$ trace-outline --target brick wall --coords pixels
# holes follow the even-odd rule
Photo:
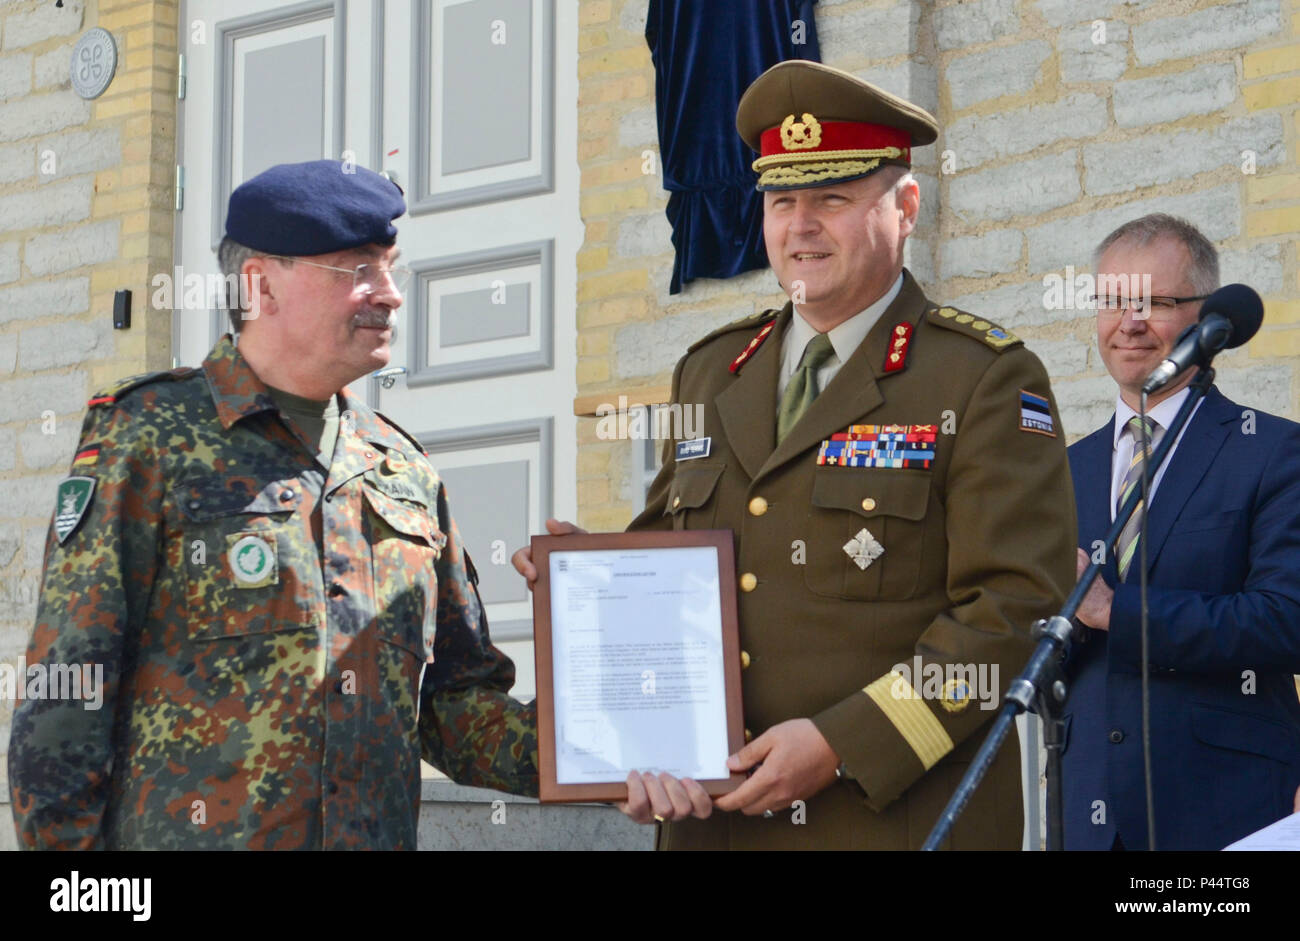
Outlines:
[[[176,0],[65,0],[62,9],[45,0],[0,4],[0,486],[7,497],[0,509],[0,662],[15,664],[24,653],[34,618],[43,549],[57,481],[66,473],[89,395],[121,376],[171,366],[170,312],[148,310],[149,282],[154,272],[171,270],[175,134]],[[100,98],[86,102],[70,88],[72,46],[84,31],[97,25],[111,32],[118,50],[116,77]],[[133,292],[131,329],[117,332],[110,326],[114,291],[123,287]],[[6,764],[0,759],[0,848],[12,847]],[[7,749],[13,703],[0,699],[0,757]]]
[[[1250,346],[1219,357],[1220,383],[1228,394],[1261,408],[1300,419],[1300,310],[1296,236],[1300,231],[1300,177],[1295,160],[1300,125],[1300,5],[1294,0],[884,0],[821,0],[816,9],[823,62],[855,72],[934,111],[943,129],[938,143],[916,154],[922,197],[922,224],[909,244],[908,264],[936,300],[957,303],[1016,330],[1048,365],[1071,441],[1096,427],[1109,416],[1115,391],[1096,352],[1091,314],[1044,307],[1044,275],[1086,271],[1094,244],[1118,223],[1150,211],[1172,211],[1198,224],[1221,248],[1224,280],[1250,282],[1266,298],[1267,324]],[[645,0],[581,0],[579,147],[586,242],[579,259],[577,414],[591,414],[600,403],[658,400],[666,393],[673,365],[688,344],[714,326],[785,301],[769,271],[753,272],[728,281],[695,281],[677,296],[666,293],[673,259],[660,176],[642,172],[644,151],[657,152],[652,67],[644,39]],[[595,418],[579,418],[579,520],[593,529],[621,529],[641,507],[641,442],[600,440]]]
[[[1114,388],[1095,349],[1093,317],[1086,311],[1045,307],[1043,276],[1088,270],[1090,251],[1106,233],[1125,220],[1159,209],[1183,216],[1199,226],[1220,248],[1224,282],[1245,281],[1265,297],[1269,325],[1249,347],[1219,357],[1220,384],[1231,397],[1291,417],[1300,416],[1294,370],[1296,321],[1294,234],[1300,230],[1300,209],[1286,209],[1288,185],[1294,206],[1297,78],[1276,77],[1300,66],[1290,0],[1186,3],[1158,0],[976,0],[940,5],[935,13],[943,132],[939,145],[954,164],[940,175],[939,296],[1001,321],[1019,332],[1047,364],[1071,440],[1103,423],[1113,407]]]

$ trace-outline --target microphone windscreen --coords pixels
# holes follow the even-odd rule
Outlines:
[[[1262,301],[1259,295],[1247,285],[1236,283],[1221,287],[1212,293],[1203,304],[1199,316],[1202,321],[1210,314],[1219,314],[1232,323],[1232,335],[1225,348],[1235,348],[1244,344],[1257,333],[1262,323],[1264,312]]]

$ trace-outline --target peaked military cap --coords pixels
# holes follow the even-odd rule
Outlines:
[[[911,166],[911,147],[932,144],[938,136],[938,122],[926,111],[844,71],[807,60],[786,60],[768,69],[751,84],[740,100],[736,118],[737,131],[750,147],[761,154],[752,167],[760,174],[757,189],[761,191],[811,187],[863,178],[884,165]]]
[[[401,189],[385,176],[355,164],[325,159],[300,163],[275,165],[243,183],[231,194],[226,223],[226,235],[238,243],[258,251],[289,256],[321,255],[373,243],[392,245],[398,233],[391,221],[407,211]]]

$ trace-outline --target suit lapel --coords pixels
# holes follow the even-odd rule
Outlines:
[[[775,394],[780,370],[782,339],[792,317],[792,305],[787,303],[778,316],[773,330],[754,354],[744,363],[736,377],[715,399],[722,427],[730,447],[749,476],[754,479],[775,446],[776,403]]]
[[[1092,555],[1092,541],[1103,538],[1112,523],[1110,501],[1112,463],[1114,448],[1113,434],[1114,420],[1113,414],[1111,420],[1091,435],[1071,447],[1071,466],[1076,488],[1079,536],[1084,549]],[[1107,552],[1107,562],[1102,569],[1108,583],[1116,582],[1116,570],[1112,552]]]
[[[884,403],[885,399],[878,385],[879,381],[901,373],[884,373],[884,366],[896,325],[906,320],[915,328],[928,303],[919,287],[907,272],[900,293],[883,313],[854,353],[778,446],[770,454],[758,472],[764,474],[797,457],[820,442],[841,431]],[[774,391],[768,397],[774,399]]]
[[[1235,417],[1235,413],[1224,396],[1212,387],[1178,444],[1169,466],[1153,499],[1148,519],[1148,571],[1152,570],[1175,522],[1192,493],[1198,486],[1229,435],[1229,424]]]

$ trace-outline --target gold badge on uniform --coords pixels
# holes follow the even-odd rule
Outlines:
[[[810,113],[802,113],[802,122],[796,122],[793,114],[788,115],[780,126],[781,140],[783,147],[787,150],[804,150],[817,148],[821,142],[822,130],[820,122]]]
[[[861,570],[865,570],[869,565],[884,553],[884,548],[865,527],[842,547],[850,558]]]
[[[973,691],[967,681],[961,678],[951,678],[944,683],[941,705],[944,710],[950,713],[959,713],[968,707],[973,697]]]

